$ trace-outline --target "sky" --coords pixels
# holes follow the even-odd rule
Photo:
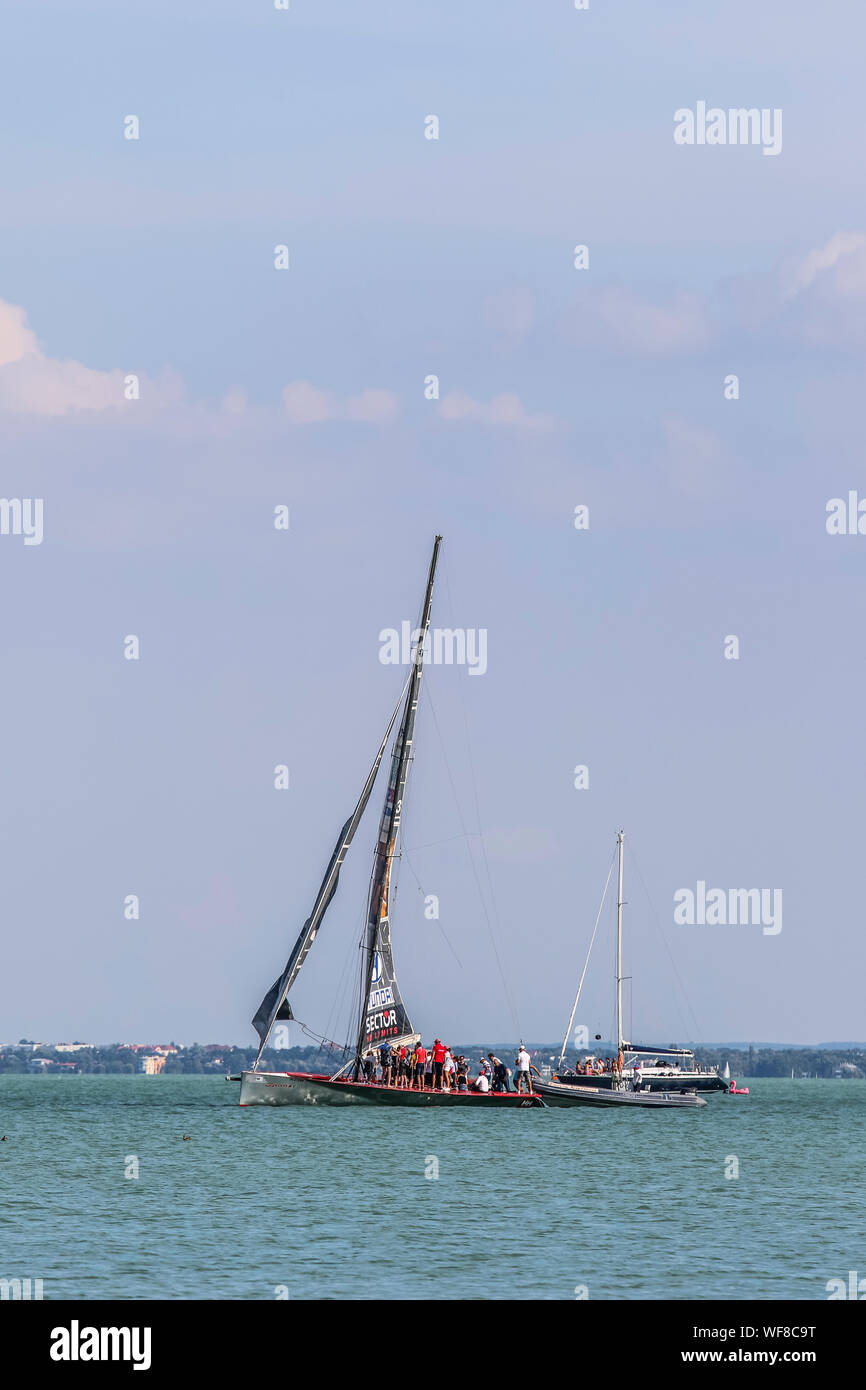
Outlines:
[[[3,748],[0,1039],[255,1042],[250,1020],[307,915],[338,831],[354,804],[406,674],[380,660],[380,632],[417,617],[434,532],[445,535],[432,625],[487,633],[487,670],[431,664],[424,677],[393,919],[395,959],[407,1010],[419,1030],[466,1042],[563,1036],[619,829],[625,829],[625,1035],[657,1044],[733,1039],[800,1042],[862,1037],[865,533],[828,533],[828,502],[866,493],[861,422],[866,346],[866,222],[859,94],[866,22],[855,0],[698,6],[686,0],[418,3],[341,0],[150,0],[9,0],[0,104],[0,415],[3,499],[42,500],[41,543],[0,507]],[[379,806],[377,791],[293,1002],[314,1035],[344,1039]],[[780,113],[781,147],[675,142],[675,113],[701,104]],[[781,894],[781,928],[675,921],[675,894],[698,886]],[[610,1037],[614,994],[613,901],[609,890],[575,1023]]]

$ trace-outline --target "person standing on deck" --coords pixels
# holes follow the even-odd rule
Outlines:
[[[382,1070],[382,1085],[391,1086],[391,1081],[393,1058],[393,1051],[390,1043],[386,1040],[380,1045],[380,1062]]]
[[[491,1052],[487,1055],[492,1066],[492,1089],[495,1091],[504,1091],[506,1088],[506,1068],[500,1059]]]
[[[532,1084],[530,1068],[531,1062],[531,1058],[524,1044],[521,1042],[517,1057],[517,1092],[522,1091],[525,1083],[528,1093],[532,1095]]]
[[[455,1073],[456,1067],[453,1055],[450,1047],[446,1047],[443,1068],[446,1089],[451,1090],[455,1082]]]
[[[433,1063],[433,1089],[440,1090],[443,1088],[443,1072],[446,1053],[445,1045],[437,1037],[434,1041],[432,1053]]]
[[[420,1040],[416,1047],[414,1056],[415,1066],[415,1079],[417,1079],[417,1090],[423,1090],[424,1086],[424,1073],[427,1060],[427,1051]]]

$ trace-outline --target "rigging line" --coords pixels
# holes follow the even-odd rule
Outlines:
[[[612,874],[617,853],[616,849],[611,858],[609,869],[583,968],[580,979],[576,996],[564,1037],[559,1063],[559,1067],[562,1067],[574,1018],[578,1005],[589,962],[590,956],[598,929],[607,892]]]
[[[653,917],[669,958],[686,1007],[691,1016],[695,1030],[695,1041],[701,1042],[701,1033],[697,1018],[692,1007],[684,984],[678,971],[675,959],[670,949],[653,902],[651,898],[634,851],[629,843],[628,849],[630,857],[636,869]],[[682,1020],[688,1030],[689,1024],[681,1013]]]
[[[331,998],[331,1005],[326,1024],[328,1032],[333,1027],[332,1020],[343,1005],[346,994],[353,977],[352,962],[350,955],[345,955],[341,971]],[[363,908],[358,913],[359,920],[363,922]]]
[[[428,842],[422,845],[412,847],[408,852],[415,853],[430,847],[435,847],[458,840],[462,840],[469,837],[477,838],[472,831],[468,836],[460,834],[452,836],[433,842]]]
[[[405,803],[400,829],[400,843],[397,857],[400,861],[405,855],[406,863],[416,883],[421,894],[425,897],[423,887],[409,856],[415,849],[409,851],[405,845],[405,831],[407,824],[411,823],[412,812],[411,805],[408,801],[408,796],[404,795],[404,802],[411,806],[407,816]],[[442,935],[458,966],[463,969],[462,964],[441,922],[438,917],[435,919]],[[413,771],[414,765],[414,753],[410,758],[406,782],[407,789],[409,784],[409,778]],[[460,835],[432,844],[445,843],[455,840],[463,839],[464,835]],[[431,846],[422,846],[417,848],[425,848]]]
[[[331,999],[331,1006],[326,1022],[326,1029],[329,1034],[344,1013],[347,998],[351,990],[351,1003],[354,1007],[354,992],[353,981],[354,977],[353,962],[351,955],[347,954],[344,958],[340,976]],[[359,913],[359,918],[363,921],[363,908]]]
[[[490,938],[507,1005],[518,1033],[521,1032],[516,1007],[506,980],[491,921],[465,825],[444,741],[428,686],[426,694],[442,749],[442,754],[454,798],[458,816],[463,832],[467,839],[467,847],[472,871]]]
[[[469,726],[467,704],[463,694],[463,688],[458,680],[458,697],[463,718],[468,763],[475,807],[477,830],[477,835],[480,841],[493,915],[501,931],[501,926],[487,850],[481,822],[480,807]],[[454,604],[450,585],[449,568],[447,562],[443,567],[443,574],[452,624],[454,627]],[[516,1004],[509,990],[500,965],[500,971],[509,1004],[518,1034],[522,1034],[519,1022]]]
[[[444,939],[450,951],[458,965],[462,969],[462,964],[438,916],[433,920],[435,920]],[[409,853],[404,846],[402,849],[402,855],[405,859],[410,872],[418,885],[419,892],[425,897],[424,889],[411,861],[409,857]],[[463,838],[459,836],[454,838]]]
[[[312,1030],[305,1024],[296,1020],[299,1024],[301,1031],[320,1044],[318,1051],[320,1054],[324,1047],[344,1053],[351,1050],[350,1044],[346,1043],[341,1044],[323,1035],[320,1035]]]

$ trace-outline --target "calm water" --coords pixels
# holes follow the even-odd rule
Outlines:
[[[752,1081],[750,1098],[712,1096],[702,1112],[588,1113],[580,1110],[438,1113],[312,1108],[276,1110],[237,1107],[237,1084],[200,1077],[0,1077],[0,1180],[0,1277],[44,1278],[45,1298],[272,1299],[281,1284],[296,1298],[574,1298],[576,1285],[586,1285],[591,1299],[653,1298],[826,1299],[825,1282],[852,1269],[866,1275],[863,1182],[866,1083],[854,1081]],[[138,1180],[123,1176],[129,1154],[139,1159]],[[429,1155],[439,1159],[439,1179],[424,1178]],[[725,1179],[726,1159],[739,1158],[739,1178]]]

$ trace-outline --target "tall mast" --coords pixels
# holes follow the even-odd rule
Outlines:
[[[623,854],[624,832],[620,831],[617,838],[618,846],[618,882],[617,905],[616,985],[616,1014],[617,1056],[623,1047],[622,1023],[622,930],[623,886]]]
[[[252,1023],[260,1037],[260,1044],[253,1068],[257,1068],[275,1022],[279,1019],[290,1020],[294,1016],[287,997],[308,955],[337,887],[342,865],[367,805],[393,727],[400,711],[403,695],[409,684],[408,680],[395,707],[354,811],[342,828],[311,913],[304,924],[282,975],[272,986],[264,998]]]
[[[390,925],[390,881],[394,854],[401,821],[406,780],[413,751],[414,728],[420,689],[424,652],[430,621],[434,579],[442,536],[436,535],[433,547],[419,626],[414,635],[416,645],[411,657],[412,666],[401,722],[394,746],[390,773],[377,840],[368,909],[359,1026],[353,1075],[357,1078],[365,1045],[375,1044],[382,1038],[396,1039],[413,1033],[394,978]],[[372,994],[374,979],[379,988]],[[386,998],[380,1003],[378,996],[385,994]]]

